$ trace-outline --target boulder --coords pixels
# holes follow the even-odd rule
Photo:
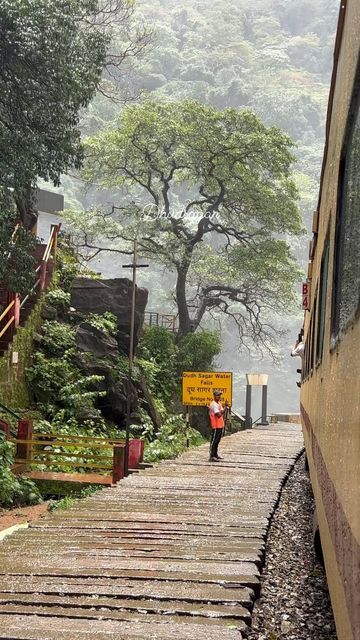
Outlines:
[[[55,307],[49,304],[44,304],[41,310],[41,317],[43,320],[47,320],[52,321],[57,320],[58,315],[57,310]]]
[[[91,385],[91,390],[106,393],[98,396],[95,404],[105,418],[113,422],[123,429],[126,422],[128,383],[126,377],[120,370],[117,364],[120,354],[116,340],[108,336],[84,321],[79,327],[76,334],[76,341],[77,351],[73,357],[73,361],[85,377],[101,376],[102,380],[95,382]],[[135,384],[130,385],[130,401],[131,411],[135,411],[138,404],[138,394]]]
[[[126,424],[127,401],[128,387],[128,383],[126,379],[122,380],[117,380],[112,377],[110,377],[107,382],[107,392],[106,396],[98,398],[97,404],[105,418],[113,421],[122,428],[125,428]],[[138,403],[138,395],[135,387],[132,383],[130,386],[130,403],[131,413],[136,410]]]
[[[87,322],[83,322],[78,328],[76,332],[75,339],[77,350],[80,352],[86,352],[90,353],[97,358],[106,358],[112,360],[118,360],[120,355],[116,339],[111,336],[107,335],[100,330],[94,327]]]
[[[122,278],[102,280],[95,280],[84,277],[79,277],[74,280],[71,297],[71,305],[78,312],[86,314],[91,313],[102,314],[108,311],[112,312],[117,318],[118,322],[118,333],[117,338],[120,349],[128,355],[129,349],[132,291],[132,282],[126,278]],[[148,297],[148,291],[143,288],[136,287],[136,299],[134,333],[134,347],[136,348],[139,340],[142,327],[144,320],[144,314]]]

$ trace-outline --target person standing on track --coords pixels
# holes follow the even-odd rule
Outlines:
[[[209,412],[210,424],[212,432],[210,447],[210,453],[209,462],[216,462],[222,459],[218,454],[218,447],[225,427],[224,415],[228,405],[227,400],[224,409],[221,403],[221,398],[222,392],[219,390],[214,390],[213,395],[214,398],[209,407]]]

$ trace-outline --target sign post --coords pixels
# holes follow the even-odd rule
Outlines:
[[[186,408],[186,421],[185,419],[186,425],[186,446],[188,450],[190,446],[189,430],[190,426],[190,408],[188,405]]]
[[[130,327],[129,356],[127,394],[126,428],[125,453],[125,476],[127,476],[129,472],[129,447],[131,415],[131,389],[132,375],[134,351],[134,333],[135,317],[136,295],[136,277],[137,269],[140,268],[148,267],[148,264],[137,264],[137,240],[134,240],[133,261],[131,264],[123,265],[123,268],[132,268],[132,300],[131,304]]]
[[[230,407],[232,404],[232,372],[184,372],[182,379],[182,404],[186,406],[208,406],[213,399],[213,391],[216,389],[221,390],[224,403],[227,401]]]
[[[246,392],[246,406],[245,427],[248,429],[252,428],[251,407],[251,402],[252,386],[262,386],[262,410],[261,425],[268,425],[267,416],[267,394],[268,374],[246,374],[247,383]]]

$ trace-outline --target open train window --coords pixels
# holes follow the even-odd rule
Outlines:
[[[349,115],[342,153],[339,176],[338,201],[335,240],[335,259],[332,316],[332,342],[335,343],[347,329],[354,319],[359,309],[360,287],[360,65],[359,63]]]
[[[307,379],[308,375],[309,367],[308,368],[309,359],[309,355],[310,335],[310,324],[309,326],[308,333],[305,344],[304,362],[302,368],[302,380],[303,380]]]
[[[314,356],[315,325],[316,312],[317,308],[317,295],[316,295],[314,304],[310,319],[307,335],[305,346],[305,356],[303,365],[302,376],[302,380],[309,378],[312,374],[313,370]]]
[[[318,366],[321,362],[323,353],[324,336],[325,330],[326,304],[329,256],[329,237],[327,237],[324,247],[321,264],[320,274],[319,297],[317,327],[316,356],[316,363]]]

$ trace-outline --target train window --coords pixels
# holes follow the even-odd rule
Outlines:
[[[335,241],[335,259],[332,319],[332,326],[333,338],[337,339],[347,328],[354,319],[359,308],[360,280],[360,140],[360,66],[359,68],[351,108],[349,112],[347,130],[344,143],[339,175],[338,204]]]
[[[321,264],[320,277],[319,300],[318,310],[317,329],[316,356],[316,362],[318,365],[322,361],[325,327],[326,305],[329,256],[329,239],[327,238],[324,248]]]
[[[311,376],[313,371],[314,353],[315,326],[315,322],[317,306],[317,296],[316,296],[313,308],[310,319],[305,346],[305,354],[303,366],[302,376],[302,380],[304,380]]]
[[[308,375],[308,369],[309,351],[309,347],[310,339],[309,341],[310,331],[310,324],[309,326],[307,336],[305,343],[305,349],[304,360],[302,368],[302,380],[306,379]]]
[[[315,298],[313,312],[311,322],[311,339],[310,346],[309,367],[309,371],[310,375],[312,374],[314,365],[315,340],[315,334],[317,311],[317,294]]]

